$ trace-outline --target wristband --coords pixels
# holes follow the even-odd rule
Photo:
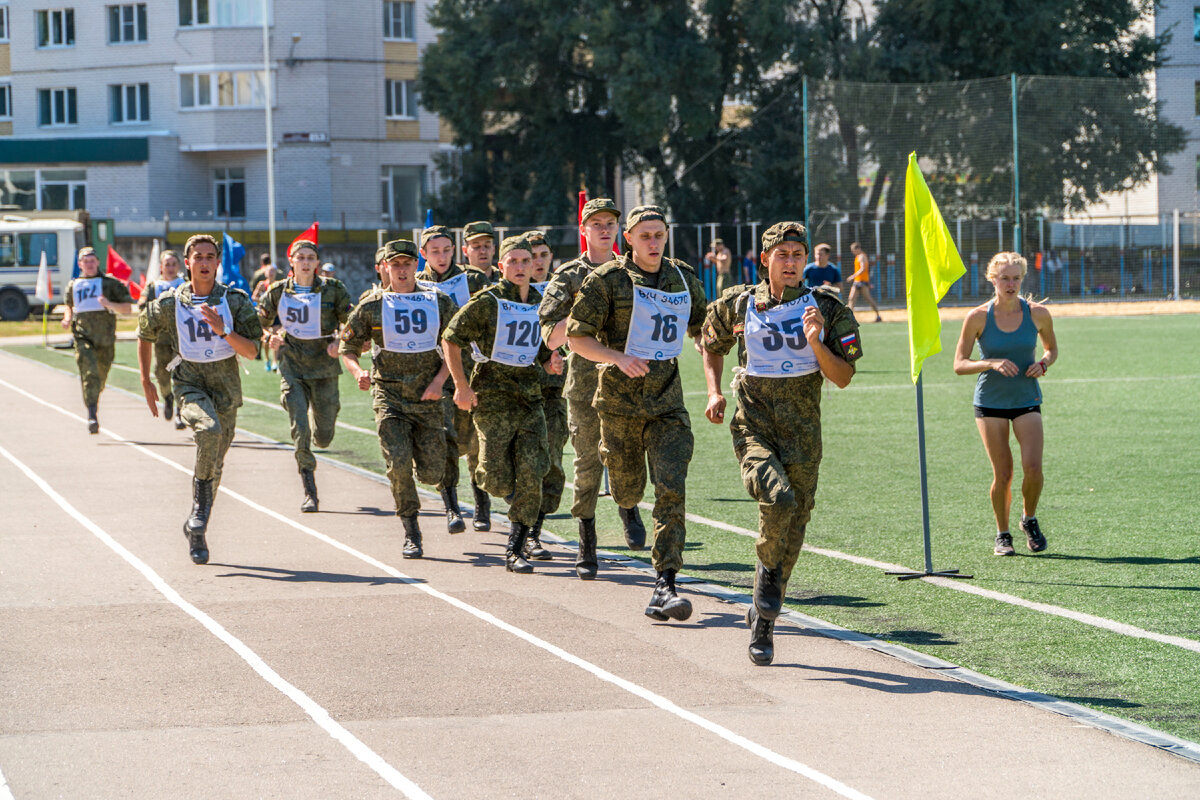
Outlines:
[[[1044,359],[1039,362],[1043,370],[1044,375],[1047,371],[1047,367],[1048,367],[1047,363],[1045,359]]]

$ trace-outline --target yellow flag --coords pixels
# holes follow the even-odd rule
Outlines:
[[[925,358],[941,351],[938,303],[954,282],[965,274],[965,268],[947,227],[919,169],[915,153],[910,153],[905,185],[905,271],[912,381],[916,384]]]

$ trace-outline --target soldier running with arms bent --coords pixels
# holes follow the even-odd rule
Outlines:
[[[171,375],[167,366],[178,354],[171,349],[171,344],[165,340],[154,343],[154,373],[163,403],[163,417],[169,422],[173,420],[176,430],[183,429],[185,425],[178,415],[171,388]],[[138,300],[139,312],[147,306],[150,302],[183,284],[185,278],[180,273],[181,267],[177,254],[171,250],[164,250],[160,256],[160,277],[145,287]]]
[[[763,232],[761,260],[768,275],[757,286],[733,286],[709,306],[702,334],[708,401],[705,415],[715,424],[723,423],[726,401],[721,391],[724,357],[737,343],[740,367],[735,372],[736,408],[731,425],[735,453],[747,491],[759,503],[759,532],[753,604],[746,617],[752,631],[748,657],[757,665],[771,664],[773,656],[773,626],[782,608],[786,585],[801,549],[814,500],[821,457],[820,394],[824,377],[843,389],[856,372],[853,364],[861,355],[856,318],[831,288],[805,288],[802,274],[807,257],[807,230],[798,222],[780,222]]]

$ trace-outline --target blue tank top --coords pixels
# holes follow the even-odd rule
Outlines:
[[[1043,401],[1037,379],[1026,377],[1024,373],[1035,361],[1035,349],[1037,341],[1037,332],[1028,302],[1021,298],[1022,322],[1014,332],[1002,332],[996,324],[994,314],[994,302],[989,304],[984,328],[978,340],[982,359],[1004,358],[1012,361],[1018,368],[1018,376],[1008,377],[995,370],[989,370],[979,375],[974,394],[974,405],[986,408],[1007,409],[1023,408],[1038,405]]]

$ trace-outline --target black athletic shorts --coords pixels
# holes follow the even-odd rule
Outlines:
[[[975,418],[999,418],[1012,420],[1029,413],[1040,413],[1041,409],[1040,404],[1027,407],[1007,409],[1002,409],[974,406],[975,414]]]

